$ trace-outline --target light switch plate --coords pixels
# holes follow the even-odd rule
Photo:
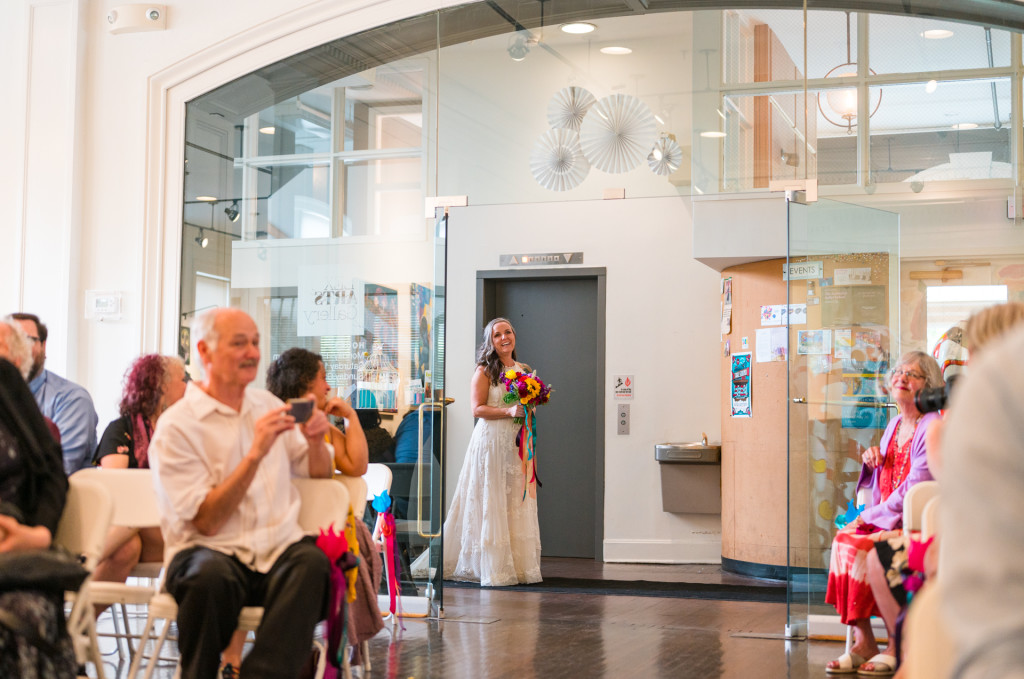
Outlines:
[[[630,404],[625,404],[621,403],[617,405],[617,435],[628,435],[630,432]]]

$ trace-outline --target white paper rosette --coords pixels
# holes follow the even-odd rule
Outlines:
[[[597,99],[586,89],[575,86],[570,86],[562,89],[554,95],[549,103],[547,114],[549,123],[552,128],[562,128],[571,129],[578,132],[582,121],[587,112]]]
[[[598,100],[587,112],[580,129],[580,143],[584,156],[596,168],[608,173],[623,173],[635,168],[647,155],[655,141],[656,125],[653,114],[647,105],[638,99],[628,95],[616,94]]]
[[[579,185],[589,172],[590,166],[580,150],[578,134],[572,129],[550,129],[541,136],[536,143],[530,157],[531,172],[541,186],[550,190],[559,191],[569,190]]]
[[[676,141],[667,136],[661,136],[655,143],[647,159],[650,169],[658,175],[666,176],[671,174],[678,169],[682,161],[682,150]]]

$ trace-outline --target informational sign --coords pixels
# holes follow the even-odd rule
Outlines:
[[[833,276],[835,286],[856,285],[867,285],[871,283],[871,275],[872,271],[870,267],[865,267],[861,268],[838,268],[834,270]]]
[[[613,400],[618,401],[632,401],[634,396],[634,375],[615,375],[613,378]]]
[[[823,277],[823,261],[809,261],[805,262],[790,262],[787,271],[786,264],[783,264],[783,280],[802,280],[819,279]]]
[[[362,335],[364,331],[364,285],[362,281],[341,277],[334,268],[323,266],[309,266],[301,269],[299,273],[297,307],[296,312],[297,336],[313,336]]]
[[[751,402],[751,353],[734,353],[731,358],[730,385],[731,407],[731,417],[752,417]]]
[[[584,252],[563,252],[561,253],[537,253],[505,254],[499,255],[499,266],[528,266],[551,265],[584,264]]]
[[[821,288],[822,326],[885,325],[887,316],[887,300],[884,286],[864,285],[854,286],[831,286]]]

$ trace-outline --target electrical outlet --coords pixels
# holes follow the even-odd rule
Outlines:
[[[628,435],[630,432],[630,404],[617,404],[617,435]]]

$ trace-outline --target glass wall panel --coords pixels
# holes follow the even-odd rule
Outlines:
[[[443,322],[432,313],[445,282],[445,242],[424,214],[424,196],[433,194],[433,174],[426,159],[434,122],[437,15],[411,19],[319,46],[264,68],[187,103],[186,162],[181,303],[181,336],[189,338],[197,311],[228,304],[250,313],[261,331],[260,387],[269,364],[289,348],[300,347],[320,354],[331,389],[358,410],[365,429],[372,422],[393,433],[404,414],[443,401]],[[412,574],[408,564],[431,546],[428,537],[441,534],[438,460],[444,437],[432,436],[416,448],[421,459],[392,464],[394,509],[402,567],[396,572],[407,611],[422,615],[434,588],[427,572]],[[371,432],[370,462],[393,460],[391,449],[372,445],[383,437]],[[193,339],[186,356],[189,372],[201,377]]]
[[[996,28],[990,29],[980,26],[928,18],[906,17],[886,15],[870,15],[870,68],[878,74],[928,72],[1010,66],[1010,32]]]

